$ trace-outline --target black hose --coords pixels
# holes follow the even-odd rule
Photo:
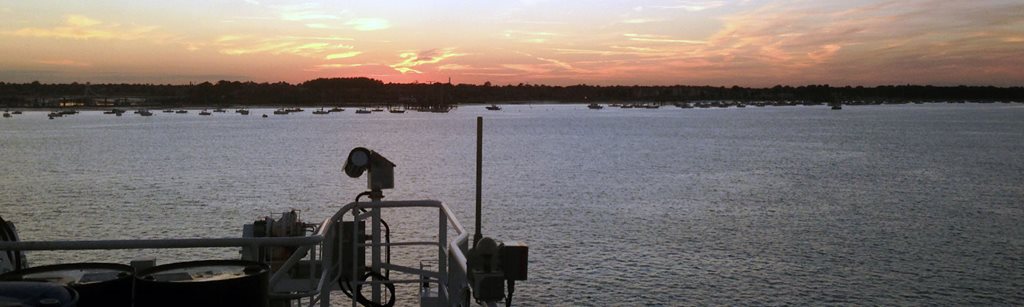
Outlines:
[[[357,300],[365,306],[376,307],[390,307],[394,306],[396,300],[395,287],[394,283],[389,282],[385,282],[384,284],[390,294],[390,299],[384,304],[378,304],[369,300],[363,296],[361,292],[362,284],[357,285],[354,292],[357,294]],[[374,277],[378,278],[382,281],[390,280],[388,278],[375,272],[369,271],[364,275],[363,280],[366,280],[367,278]]]
[[[369,191],[364,191],[366,192],[359,193],[355,198],[355,202],[359,202],[360,198],[363,196],[369,195],[373,192]],[[364,212],[366,211],[364,210],[363,210]]]
[[[390,297],[385,304],[379,304],[368,299],[361,293],[362,284],[356,285],[355,289],[351,289],[351,286],[349,282],[343,280],[344,276],[341,276],[338,281],[340,287],[345,295],[351,298],[355,298],[357,302],[364,306],[373,307],[393,307],[396,301],[395,287],[394,283],[388,282],[383,283],[390,294]],[[390,279],[377,273],[368,270],[363,276],[362,279],[363,282],[369,278],[374,277],[382,281],[386,281]]]
[[[390,265],[391,263],[391,257],[390,234],[390,227],[384,219],[381,219],[381,222],[385,229],[385,244],[386,263]],[[385,269],[385,278],[389,278],[390,273],[390,269]]]
[[[393,283],[384,283],[391,294],[391,298],[387,304],[381,305],[368,300],[359,291],[362,285],[358,285],[353,291],[348,283],[343,281],[339,277],[339,285],[342,290],[349,298],[353,298],[353,292],[357,296],[356,300],[365,306],[378,307],[376,306],[389,307],[394,306],[395,300],[395,287]],[[380,218],[381,223],[384,227],[385,241],[385,249],[386,263],[391,264],[390,228],[390,226],[383,218]],[[390,270],[385,269],[384,276],[369,270],[363,277],[363,281],[372,276],[381,278],[381,280],[389,280]],[[365,191],[358,194],[355,198],[355,202],[359,202],[362,196],[371,195],[372,191]],[[366,213],[367,209],[359,208],[362,213]]]
[[[385,229],[385,249],[386,263],[391,265],[391,257],[390,234],[390,228],[387,222],[381,217],[381,222]],[[358,194],[355,199],[355,202],[359,202],[360,198],[363,196],[370,195],[373,191],[365,191]],[[389,278],[390,274],[390,270],[385,270],[385,277]],[[367,212],[364,208],[359,208],[361,212],[365,213]]]

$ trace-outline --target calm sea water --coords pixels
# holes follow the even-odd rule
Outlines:
[[[727,109],[588,110],[582,105],[516,105],[494,113],[472,105],[445,114],[423,113],[357,115],[351,111],[321,117],[307,113],[259,118],[271,110],[254,110],[253,115],[217,114],[207,117],[159,113],[149,118],[128,114],[121,118],[92,112],[50,121],[40,111],[0,120],[0,216],[16,222],[25,240],[239,236],[244,222],[293,208],[302,210],[306,221],[320,221],[364,189],[365,180],[345,177],[339,168],[351,147],[362,146],[377,150],[396,163],[396,189],[386,192],[387,199],[439,199],[447,202],[468,228],[473,222],[475,116],[485,116],[484,233],[501,239],[526,241],[530,246],[530,281],[518,283],[515,301],[521,305],[809,305],[832,304],[883,305],[1024,305],[1024,105],[940,105],[850,106],[836,112],[822,106]],[[80,261],[125,261],[140,257],[157,257],[161,262],[238,257],[233,249],[204,250],[30,253],[32,264]],[[436,216],[395,212],[388,216],[397,236],[430,239],[431,233],[415,229],[436,221]],[[412,266],[432,254],[398,250],[397,261]],[[408,289],[399,295],[412,305],[417,294]]]

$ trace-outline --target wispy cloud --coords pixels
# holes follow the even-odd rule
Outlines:
[[[269,54],[278,55],[284,54],[308,57],[326,58],[332,56],[339,58],[344,55],[355,56],[360,53],[351,50],[353,46],[335,43],[339,41],[348,41],[352,38],[338,37],[315,37],[283,36],[266,38],[242,35],[225,35],[216,39],[213,44],[222,54],[229,55]],[[342,50],[346,52],[337,52]]]
[[[341,59],[354,57],[359,55],[363,53],[359,51],[347,51],[349,52],[336,53],[330,54],[325,57],[326,60]]]
[[[656,23],[663,22],[667,21],[667,19],[657,18],[629,18],[631,19],[626,19],[619,21],[619,23],[626,24],[641,24]]]
[[[503,32],[503,36],[508,39],[513,39],[517,40],[521,42],[530,43],[545,43],[553,38],[562,35],[560,34],[551,32],[535,31],[507,30]]]
[[[68,25],[74,27],[88,27],[98,25],[103,23],[99,21],[85,16],[79,15],[67,15],[65,23]]]
[[[81,15],[68,15],[65,16],[63,25],[49,28],[40,28],[28,27],[15,30],[2,32],[3,34],[8,35],[27,37],[85,40],[95,39],[106,40],[136,40],[152,38],[154,33],[158,28],[154,26],[125,26],[115,23],[108,24],[98,20]]]
[[[330,63],[326,64],[322,64],[316,65],[311,68],[305,69],[307,71],[316,71],[331,70],[351,68],[360,67],[364,66],[364,64],[355,63],[349,64]]]
[[[656,8],[669,9],[681,9],[690,12],[697,12],[720,7],[724,6],[727,3],[724,1],[678,1],[677,3],[669,5],[655,6]]]
[[[622,35],[633,41],[647,42],[668,43],[696,44],[706,44],[708,41],[697,40],[675,39],[668,36],[661,35],[643,34],[627,33]]]
[[[88,67],[93,65],[91,63],[83,62],[76,61],[67,59],[63,59],[59,60],[38,60],[34,62],[41,64],[58,66],[75,67]]]
[[[536,31],[509,30],[504,31],[506,36],[516,35],[537,36],[544,36],[548,37],[559,36],[562,34],[552,32]]]
[[[565,62],[559,60],[540,57],[536,57],[536,59],[549,63],[560,68],[570,70],[574,70],[573,66]]]
[[[417,52],[404,52],[398,55],[403,60],[398,63],[390,65],[390,67],[401,73],[422,73],[422,71],[414,68],[419,66],[438,63],[446,59],[465,55],[466,54],[454,52],[454,48],[446,48],[442,49],[433,49]]]
[[[357,18],[344,23],[359,31],[371,31],[382,30],[390,28],[391,26],[389,21],[385,19],[379,18]]]
[[[437,67],[438,70],[441,71],[447,70],[452,71],[457,71],[474,70],[475,68],[471,66],[467,65],[459,64],[445,64]]]
[[[307,22],[306,27],[316,29],[332,29],[337,28],[323,23],[308,23]]]
[[[326,20],[336,20],[341,19],[343,15],[347,14],[348,10],[342,10],[336,12],[322,7],[316,3],[303,3],[305,4],[282,5],[270,6],[270,8],[275,9],[279,14],[281,20],[290,21],[303,21]]]

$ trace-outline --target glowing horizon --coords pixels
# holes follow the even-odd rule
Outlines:
[[[436,82],[514,84],[674,85],[757,86],[820,84],[866,86],[891,84],[1024,86],[1024,2],[999,0],[979,1],[800,1],[714,0],[570,1],[525,0],[502,3],[455,2],[368,2],[325,3],[241,0],[210,3],[195,1],[161,2],[116,1],[82,2],[19,1],[0,4],[0,56],[0,82],[186,83],[222,80],[295,83],[322,77],[368,77],[390,82]]]

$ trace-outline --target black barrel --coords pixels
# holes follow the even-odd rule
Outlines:
[[[136,307],[156,307],[173,306],[266,307],[268,303],[269,266],[257,262],[237,260],[209,260],[177,263],[158,266],[139,272],[136,282]]]
[[[79,296],[75,290],[67,286],[55,283],[31,281],[0,281],[0,306],[41,307],[75,307]]]
[[[132,267],[127,265],[111,263],[73,263],[42,266],[19,270],[0,275],[0,280],[13,281],[45,281],[68,286],[77,291],[79,297],[77,307],[131,307],[134,281]]]

